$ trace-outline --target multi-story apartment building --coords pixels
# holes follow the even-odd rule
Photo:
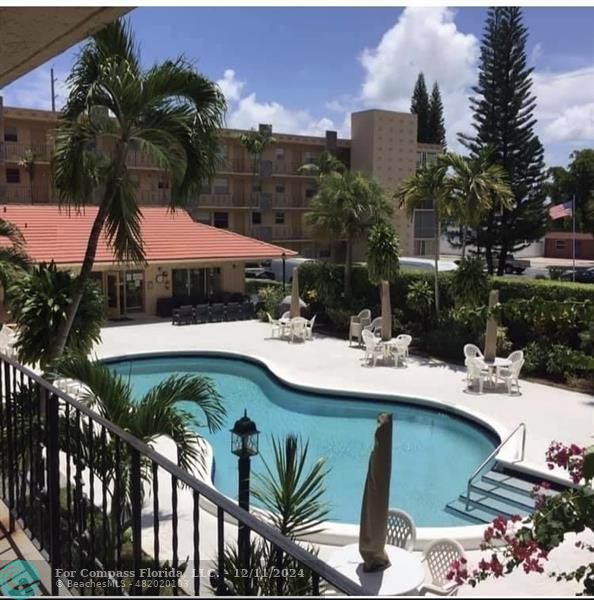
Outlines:
[[[254,160],[239,142],[242,130],[224,129],[221,133],[221,168],[212,180],[203,184],[201,192],[192,200],[190,211],[195,220],[259,239],[276,243],[310,257],[327,256],[330,251],[330,240],[314,239],[312,232],[305,224],[304,216],[317,189],[317,179],[299,170],[302,165],[315,161],[323,149],[332,152],[351,169],[364,171],[378,180],[388,191],[393,190],[422,163],[441,149],[437,146],[416,143],[416,115],[379,110],[352,113],[352,139],[338,139],[336,132],[328,131],[324,137],[307,136],[272,132],[274,141],[265,150],[254,173]],[[49,111],[22,108],[4,107],[0,104],[0,204],[17,203],[55,203],[57,199],[50,177],[50,160],[52,133],[59,116]],[[417,211],[413,220],[402,210],[395,209],[394,222],[400,237],[403,254],[419,255],[432,254],[434,241],[432,207],[428,205]],[[145,153],[131,149],[128,156],[140,203],[144,205],[165,205],[169,199],[169,184],[165,175]],[[109,148],[98,139],[97,152],[108,152]]]

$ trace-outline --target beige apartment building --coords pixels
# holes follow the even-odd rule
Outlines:
[[[225,129],[221,132],[221,168],[212,181],[204,183],[200,194],[192,199],[190,211],[196,221],[232,231],[294,250],[305,257],[328,257],[331,249],[330,240],[315,239],[311,230],[304,224],[304,216],[317,189],[316,178],[298,171],[303,164],[314,162],[323,150],[331,151],[350,168],[370,174],[389,190],[393,190],[431,156],[440,152],[440,147],[416,143],[416,115],[379,110],[369,110],[351,114],[352,139],[338,139],[336,132],[328,131],[324,137],[307,136],[273,132],[274,142],[267,147],[260,161],[258,172],[254,177],[254,160],[240,144],[241,130]],[[49,204],[58,201],[50,178],[50,160],[52,133],[59,115],[50,111],[2,106],[0,98],[0,204]],[[128,157],[140,203],[153,206],[166,205],[169,200],[169,185],[165,174],[144,153],[131,149]],[[404,211],[396,209],[394,222],[400,237],[402,253],[410,255],[431,255],[433,251],[433,213],[428,206],[417,211],[412,221]],[[97,152],[109,152],[98,139]],[[363,258],[362,247],[356,258]]]

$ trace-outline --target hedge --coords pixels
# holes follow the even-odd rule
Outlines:
[[[518,277],[491,277],[491,289],[498,289],[500,292],[500,301],[523,298],[528,299],[537,296],[547,300],[559,301],[570,300],[580,301],[589,300],[594,301],[594,285],[586,283],[578,283],[550,280],[537,280]]]

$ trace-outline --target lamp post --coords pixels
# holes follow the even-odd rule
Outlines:
[[[284,251],[282,254],[282,274],[283,292],[287,291],[286,290],[286,254]]]
[[[238,458],[238,505],[249,512],[250,482],[250,459],[258,454],[258,444],[259,432],[255,424],[247,415],[246,409],[243,416],[236,421],[231,432],[231,450]],[[238,551],[241,563],[247,568],[249,560],[250,538],[250,529],[240,522],[238,528]]]

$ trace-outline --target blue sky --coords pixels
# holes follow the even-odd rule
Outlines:
[[[454,133],[468,130],[470,121],[468,98],[471,86],[476,83],[478,50],[487,8],[230,8],[145,8],[135,9],[129,17],[141,48],[143,61],[148,64],[182,53],[192,60],[205,75],[219,82],[229,101],[228,126],[250,128],[261,122],[272,123],[277,132],[318,133],[335,128],[343,135],[350,135],[350,111],[373,107],[408,111],[411,91],[417,74],[421,69],[430,83],[437,80],[443,93],[449,147],[459,151]],[[534,73],[534,88],[538,101],[538,132],[544,144],[548,164],[566,164],[570,150],[594,144],[594,8],[524,8],[524,19],[529,31],[528,52]],[[49,70],[52,65],[58,78],[59,105],[66,93],[63,82],[76,55],[75,47],[1,91],[7,105],[49,107]]]

